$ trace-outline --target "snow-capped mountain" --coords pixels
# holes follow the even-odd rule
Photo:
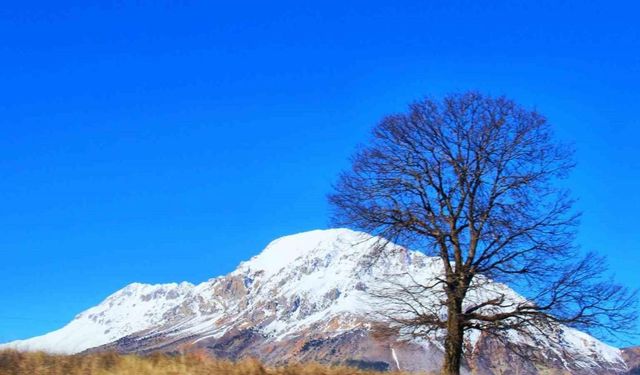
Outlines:
[[[260,254],[243,263],[232,273],[195,285],[188,283],[153,285],[134,283],[113,294],[100,304],[83,312],[63,328],[45,335],[2,345],[0,347],[65,353],[109,349],[127,352],[175,351],[202,348],[218,356],[233,358],[253,356],[274,364],[295,361],[313,360],[333,363],[337,362],[378,369],[431,370],[439,368],[442,358],[442,348],[436,340],[409,341],[372,334],[372,327],[384,307],[369,292],[383,280],[393,276],[401,282],[409,282],[408,277],[420,279],[432,278],[442,272],[440,260],[394,245],[388,245],[386,255],[371,265],[369,259],[378,238],[345,229],[332,229],[307,232],[278,239],[269,244]],[[540,339],[535,344],[514,332],[512,343],[536,353],[534,361],[526,361],[505,349],[503,345],[479,334],[471,334],[467,337],[468,359],[466,366],[479,374],[502,374],[505,368],[517,369],[519,374],[557,373],[594,374],[624,373],[628,370],[620,351],[582,332],[567,327],[555,333],[557,340]],[[481,299],[501,294],[513,299],[522,298],[504,284],[492,283],[469,298]]]

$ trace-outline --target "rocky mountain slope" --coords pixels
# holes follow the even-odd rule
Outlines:
[[[436,370],[442,361],[442,347],[437,340],[406,341],[372,334],[372,327],[383,307],[369,292],[383,280],[393,277],[402,283],[433,278],[441,273],[441,263],[420,253],[392,245],[389,252],[371,267],[368,261],[376,238],[344,228],[303,233],[274,240],[258,255],[243,263],[232,273],[195,285],[189,283],[156,285],[132,284],[110,296],[100,304],[81,313],[65,327],[45,335],[0,346],[28,350],[41,350],[60,353],[73,353],[89,350],[114,349],[123,352],[177,351],[201,348],[221,357],[234,358],[253,356],[271,364],[310,360],[332,363],[336,362],[377,369]],[[620,350],[609,346],[584,333],[565,327],[550,340],[543,336],[534,342],[516,333],[510,333],[510,343],[533,354],[534,360],[524,360],[498,342],[479,334],[471,333],[466,338],[468,357],[466,370],[479,374],[543,374],[554,373],[597,374],[621,374],[628,371]],[[493,283],[469,297],[481,300],[502,294],[514,300],[522,298],[505,285]]]
[[[640,375],[640,347],[633,347],[631,348],[626,348],[622,350],[622,356],[625,360],[629,368],[628,375]]]

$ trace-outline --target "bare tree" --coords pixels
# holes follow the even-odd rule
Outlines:
[[[460,374],[465,331],[476,330],[493,334],[509,330],[551,332],[554,325],[564,324],[586,329],[614,332],[631,327],[636,316],[634,308],[635,294],[603,278],[602,259],[590,253],[583,257],[573,244],[578,215],[573,212],[573,202],[568,192],[560,183],[573,166],[571,148],[555,141],[547,120],[536,112],[525,109],[502,97],[494,98],[471,92],[445,97],[442,101],[426,100],[411,104],[408,113],[387,116],[374,128],[372,140],[358,151],[352,160],[352,168],[341,175],[329,199],[335,209],[335,222],[382,236],[438,257],[442,263],[442,276],[428,282],[416,281],[414,288],[386,296],[398,299],[408,309],[398,312],[397,323],[418,335],[431,331],[441,331],[444,336],[444,374]],[[473,293],[474,288],[485,288],[488,280],[506,283],[527,298],[515,299],[495,290],[490,293]],[[421,304],[416,295],[437,294],[437,306]]]

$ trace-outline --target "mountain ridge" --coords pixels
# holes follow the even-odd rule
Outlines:
[[[399,366],[409,370],[435,370],[441,361],[441,344],[427,340],[406,343],[399,340],[381,340],[371,336],[371,327],[375,320],[375,302],[367,291],[390,271],[399,274],[432,275],[440,271],[439,259],[392,244],[388,248],[390,256],[379,260],[372,269],[364,266],[378,238],[346,229],[314,230],[280,238],[271,242],[262,252],[239,265],[236,270],[196,285],[189,283],[149,284],[133,283],[107,297],[103,302],[79,314],[65,327],[45,335],[0,346],[26,350],[44,350],[70,353],[92,350],[114,349],[123,352],[175,351],[187,347],[204,348],[216,355],[233,359],[254,355],[270,363],[282,363],[295,360],[352,361],[382,369],[393,369]],[[553,368],[580,373],[624,373],[627,369],[621,351],[583,333],[566,327],[560,334],[568,353],[556,353],[559,349],[548,344],[544,355]],[[500,373],[500,366],[516,363],[525,375],[538,373],[537,364],[509,359],[509,354],[486,338],[476,334],[466,337],[472,359],[467,364],[468,368],[482,374]],[[495,283],[489,293],[506,293],[512,298],[522,298],[504,285]],[[504,363],[490,358],[478,348],[500,352]],[[571,363],[564,359],[565,354],[579,358]]]

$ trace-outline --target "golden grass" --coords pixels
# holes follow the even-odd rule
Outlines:
[[[235,362],[215,360],[203,353],[193,353],[175,356],[155,354],[149,356],[121,355],[109,353],[64,356],[41,353],[27,353],[9,350],[0,352],[0,375],[379,375],[380,373],[360,370],[347,367],[325,366],[317,364],[303,364],[272,368],[266,367],[256,360],[246,360]]]

